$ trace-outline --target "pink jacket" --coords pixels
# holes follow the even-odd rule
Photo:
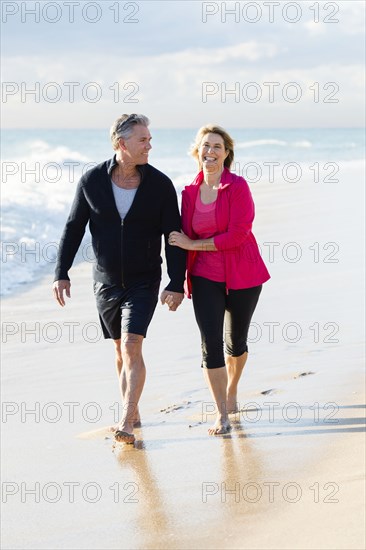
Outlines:
[[[257,286],[268,280],[270,276],[260,254],[256,240],[251,230],[255,212],[254,204],[248,184],[243,178],[232,173],[226,167],[222,175],[217,197],[215,213],[218,227],[218,234],[214,236],[214,242],[217,249],[224,252],[227,289],[239,289]],[[182,226],[184,233],[192,239],[198,239],[192,228],[192,221],[197,194],[204,177],[202,170],[190,185],[186,186],[182,192]],[[191,271],[197,251],[188,251],[187,260],[186,294],[189,298],[191,294],[191,283],[190,279]]]

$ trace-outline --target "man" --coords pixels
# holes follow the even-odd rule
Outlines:
[[[144,115],[124,114],[115,121],[110,132],[112,144],[116,153],[113,158],[100,164],[86,173],[79,182],[74,201],[60,243],[53,288],[55,298],[61,306],[65,305],[64,291],[70,298],[70,281],[68,273],[81,242],[88,222],[96,261],[93,267],[94,291],[104,337],[114,339],[117,369],[122,399],[124,404],[122,417],[116,429],[115,440],[134,443],[133,429],[140,421],[138,404],[143,389],[146,373],[142,352],[142,344],[157,303],[161,274],[161,235],[165,237],[165,251],[170,282],[160,295],[161,304],[165,303],[174,312],[183,300],[183,286],[185,275],[185,253],[182,249],[168,245],[169,232],[180,230],[180,218],[175,189],[169,178],[148,163],[151,137],[148,127],[150,121]]]

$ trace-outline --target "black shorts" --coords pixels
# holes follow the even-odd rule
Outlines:
[[[225,353],[230,356],[237,357],[248,351],[247,339],[250,323],[262,289],[262,285],[246,289],[230,290],[226,294],[226,285],[222,282],[217,282],[198,276],[192,276],[192,297],[196,320],[201,334],[202,368],[217,368],[225,366],[223,339],[225,343]]]
[[[153,316],[158,300],[160,282],[160,278],[152,281],[140,282],[134,284],[125,289],[117,285],[110,285],[98,282],[94,282],[94,292],[101,326],[103,332],[104,338],[120,339],[122,333],[129,333],[141,335],[146,337],[148,327]]]

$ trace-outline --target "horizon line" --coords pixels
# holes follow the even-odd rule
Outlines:
[[[275,126],[271,127],[233,126],[228,125],[227,127],[232,129],[247,130],[319,130],[326,129],[331,130],[362,129],[366,130],[366,126],[330,126],[308,127],[301,126],[295,127],[291,127]],[[12,127],[4,127],[0,128],[0,131],[7,130],[79,130],[104,130],[109,128],[108,125],[104,127],[20,127],[16,126]],[[167,127],[152,126],[156,130],[191,130],[196,131],[197,127],[181,127],[177,126]]]

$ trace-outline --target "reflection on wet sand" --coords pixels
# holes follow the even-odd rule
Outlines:
[[[168,513],[168,506],[164,500],[162,491],[159,488],[159,481],[152,471],[152,467],[149,459],[149,453],[142,439],[136,439],[133,448],[129,445],[114,444],[114,453],[120,469],[124,471],[129,479],[133,479],[137,486],[136,497],[138,501],[133,518],[133,525],[128,528],[133,531],[133,539],[141,541],[137,547],[149,549],[168,548],[180,548],[171,542],[167,543],[170,534],[174,531],[174,527],[171,522],[171,518]]]
[[[195,548],[207,548],[207,542],[212,540],[212,526],[214,524],[218,539],[216,548],[224,548],[230,540],[230,532],[235,529],[235,522],[246,522],[246,517],[250,515],[266,502],[261,498],[253,503],[256,486],[261,487],[264,477],[260,454],[256,451],[253,439],[245,436],[245,428],[238,422],[234,422],[232,433],[222,436],[211,437],[206,435],[206,426],[202,426],[202,434],[197,431],[191,439],[188,445],[184,445],[185,437],[178,439],[171,433],[166,433],[165,450],[166,469],[162,467],[161,461],[162,457],[153,438],[144,442],[139,438],[133,447],[126,445],[116,445],[114,451],[119,467],[127,473],[127,478],[137,482],[139,503],[134,510],[132,529],[135,542],[139,541],[138,547],[150,549],[161,548],[190,548],[190,541],[194,532]],[[185,468],[178,467],[184,462]],[[180,504],[176,506],[178,497]],[[177,462],[177,467],[171,465]]]
[[[244,424],[237,420],[232,422],[232,428],[231,433],[225,436],[221,446],[221,470],[218,474],[219,491],[218,495],[222,506],[218,507],[221,514],[224,512],[230,522],[236,521],[245,522],[248,516],[258,512],[259,506],[262,512],[267,500],[262,495],[263,485],[267,476],[262,455],[256,447],[255,442],[247,433]]]

